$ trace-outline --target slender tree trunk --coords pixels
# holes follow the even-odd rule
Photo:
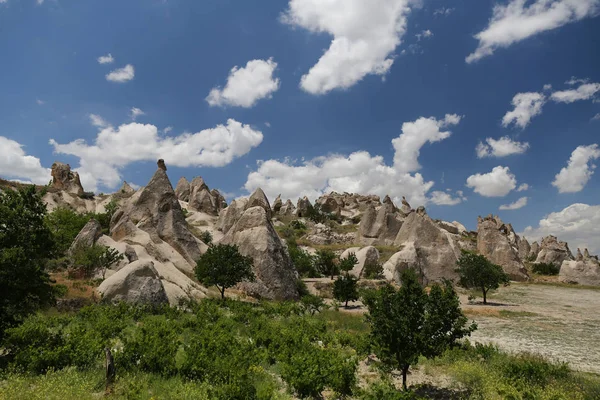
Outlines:
[[[225,290],[225,287],[221,288],[219,288],[219,289],[221,293],[221,298],[223,302],[225,302],[225,298],[224,294]]]
[[[403,367],[401,373],[402,371],[402,380],[403,390],[406,391],[407,391],[407,375],[409,368],[409,366],[407,365]]]
[[[109,348],[107,346],[105,349],[105,354],[106,360],[105,364],[106,378],[105,392],[108,393],[112,390],[112,386],[115,380],[116,374],[116,369],[114,363],[113,357]]]
[[[487,290],[484,288],[482,288],[483,294],[483,304],[486,305],[487,303]]]
[[[346,299],[345,306],[346,309],[348,306],[348,301],[350,300]]]

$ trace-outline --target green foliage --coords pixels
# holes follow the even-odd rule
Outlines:
[[[317,270],[321,274],[327,276],[331,276],[331,280],[335,274],[339,272],[338,266],[336,264],[337,257],[333,251],[324,249],[325,250],[318,250],[316,254],[315,266]]]
[[[509,285],[509,276],[503,271],[501,267],[490,262],[485,256],[476,254],[463,250],[461,256],[457,262],[458,267],[456,271],[459,275],[459,285],[467,289],[474,288],[481,290],[483,295],[483,303],[487,305],[487,294],[490,289],[497,289],[502,284]]]
[[[213,237],[210,231],[205,231],[202,231],[199,238],[202,242],[208,245],[212,244],[213,238]]]
[[[0,339],[5,329],[18,323],[26,316],[41,307],[50,304],[54,301],[54,290],[50,284],[51,280],[45,269],[49,259],[55,254],[56,246],[51,232],[45,224],[46,208],[39,194],[36,194],[34,186],[16,191],[10,190],[0,193]]]
[[[322,298],[318,296],[308,294],[301,297],[301,303],[304,310],[312,315],[322,310],[327,308],[327,306]]]
[[[532,265],[532,272],[542,275],[558,275],[560,271],[560,266],[558,266],[552,263],[535,263],[533,264]]]
[[[340,259],[339,266],[338,266],[340,271],[347,272],[351,271],[358,262],[358,260],[355,254],[355,253],[350,252],[345,258]]]
[[[404,389],[406,390],[406,376],[411,365],[417,364],[420,356],[435,357],[451,346],[459,339],[467,335],[477,327],[473,326],[466,327],[467,320],[461,312],[458,298],[450,282],[446,281],[443,287],[435,284],[428,295],[420,284],[414,271],[410,269],[404,271],[401,276],[401,288],[397,291],[389,285],[379,290],[365,293],[364,302],[368,308],[367,320],[371,327],[371,338],[375,352],[384,367],[389,370],[398,369],[402,372]]]
[[[379,263],[366,263],[363,269],[363,276],[367,279],[382,279],[384,278],[383,273],[383,266]]]
[[[82,199],[86,199],[93,200],[95,196],[94,192],[84,192],[78,196]]]
[[[292,229],[300,231],[306,231],[307,227],[306,226],[302,221],[298,220],[294,220],[290,222],[289,225]]]
[[[83,277],[88,278],[92,276],[99,270],[102,274],[102,278],[104,278],[105,272],[110,266],[123,259],[124,255],[118,252],[118,250],[101,245],[95,244],[91,246],[80,246],[74,249],[71,257],[71,261],[73,270],[79,272]]]
[[[337,221],[335,222],[341,223],[341,217],[335,214],[323,212],[320,204],[313,205],[309,205],[305,217],[311,220],[316,223],[324,223],[330,220]]]
[[[358,288],[358,278],[354,278],[354,277],[347,273],[335,279],[333,290],[333,295],[335,299],[341,302],[345,302],[345,307],[348,307],[348,301],[357,301],[359,297]]]
[[[412,392],[406,392],[398,391],[390,381],[384,380],[382,381],[377,381],[371,384],[366,388],[362,392],[360,398],[362,400],[417,400],[420,398]]]
[[[91,218],[88,214],[80,214],[70,209],[61,207],[54,210],[46,215],[45,221],[53,235],[57,246],[57,252],[58,256],[62,256],[66,254],[67,251],[78,234]]]
[[[253,271],[253,261],[251,257],[244,256],[240,254],[236,245],[229,245],[220,244],[216,245],[211,245],[205,254],[198,260],[195,272],[197,279],[206,286],[216,286],[219,290],[224,301],[224,293],[225,289],[229,288],[245,280],[252,281],[255,279]]]
[[[313,278],[321,276],[319,272],[316,267],[316,261],[315,257],[299,247],[294,239],[290,239],[287,241],[288,245],[288,251],[293,264],[296,269],[301,277],[306,277]]]

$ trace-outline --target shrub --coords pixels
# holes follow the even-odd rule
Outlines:
[[[336,262],[337,256],[330,250],[318,250],[316,254],[315,265],[320,274],[327,276],[331,276],[331,280],[335,274],[339,272],[338,265],[337,267]]]
[[[305,224],[302,221],[298,220],[294,220],[289,223],[289,225],[290,227],[295,230],[305,231],[307,228]]]
[[[335,279],[333,290],[333,295],[335,299],[341,302],[344,302],[346,309],[348,306],[348,301],[357,301],[359,297],[358,290],[358,278],[355,278],[347,273]]]
[[[208,245],[212,244],[213,238],[213,237],[210,231],[205,231],[202,231],[199,238],[202,242]]]
[[[322,312],[320,311],[327,308],[327,307],[324,301],[321,297],[313,295],[308,294],[301,297],[301,303],[305,311],[313,315],[318,312]]]
[[[65,255],[67,251],[78,234],[90,219],[90,215],[76,213],[75,211],[67,208],[58,208],[46,215],[45,222],[53,234],[57,247],[57,255],[60,256]]]
[[[305,277],[313,278],[321,276],[319,272],[316,267],[316,258],[298,246],[294,239],[290,239],[292,240],[288,240],[288,251],[293,264],[300,276]]]
[[[560,266],[558,266],[552,263],[536,263],[532,264],[532,271],[537,274],[544,275],[558,275],[560,271]]]
[[[379,263],[366,263],[363,269],[363,274],[366,279],[383,279],[383,266]]]
[[[118,252],[118,250],[104,246],[96,244],[89,247],[85,246],[78,246],[73,252],[71,258],[72,268],[76,271],[80,272],[84,277],[90,277],[98,271],[100,271],[103,279],[106,271],[110,266],[123,259],[124,255]]]

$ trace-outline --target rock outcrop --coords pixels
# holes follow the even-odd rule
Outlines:
[[[298,200],[296,210],[296,216],[301,217],[306,217],[309,209],[313,207],[309,199],[305,196],[303,198],[299,199]]]
[[[352,232],[344,233],[338,233],[334,232],[331,228],[321,223],[317,223],[312,227],[310,232],[307,234],[306,239],[312,243],[317,245],[340,244],[347,244],[355,242],[356,234]]]
[[[117,193],[123,195],[130,195],[134,193],[135,193],[135,189],[125,181],[124,181],[121,187],[118,191]]]
[[[410,205],[407,201],[405,197],[403,195],[402,200],[401,211],[405,214],[409,214],[412,210],[412,209]]]
[[[158,273],[151,261],[140,261],[132,262],[102,282],[98,288],[98,292],[102,295],[102,300],[108,302],[122,302],[144,304],[159,305],[168,303],[167,295]]]
[[[578,248],[578,255],[575,260],[566,260],[562,262],[559,274],[559,282],[572,283],[591,286],[600,286],[600,263],[597,256],[590,256],[586,248],[583,255]]]
[[[386,196],[383,204],[377,212],[373,205],[369,204],[360,221],[358,235],[361,239],[361,242],[367,244],[373,244],[392,245],[402,225],[404,218],[395,206],[389,197]]]
[[[281,216],[291,216],[295,214],[296,208],[293,204],[289,198],[280,208],[277,214]]]
[[[536,260],[538,255],[540,251],[540,246],[538,242],[536,241],[534,241],[531,245],[529,253],[527,258],[531,260]]]
[[[258,206],[264,209],[269,219],[272,218],[272,211],[268,200],[265,194],[261,188],[257,188],[251,195],[248,200],[246,207],[248,209],[253,207]]]
[[[354,276],[360,278],[363,274],[365,265],[370,265],[379,263],[379,252],[374,246],[368,246],[363,248],[355,247],[347,249],[341,254],[340,258],[344,258],[349,257],[350,253],[354,253],[358,261],[358,262],[354,267],[349,273]]]
[[[191,190],[190,182],[184,177],[181,177],[178,182],[175,189],[176,196],[177,196],[179,200],[186,202],[189,202]]]
[[[216,226],[218,230],[225,234],[232,228],[242,215],[245,210],[248,203],[248,198],[241,198],[232,201],[229,206],[220,212],[217,222]]]
[[[519,258],[523,261],[524,261],[528,260],[530,252],[531,252],[531,246],[527,240],[527,239],[523,237],[518,239],[517,245]]]
[[[87,248],[92,247],[96,242],[102,235],[102,227],[97,220],[92,218],[88,222],[81,230],[76,237],[68,250],[69,254],[71,254],[77,249],[82,247]]]
[[[478,217],[477,249],[480,254],[485,256],[493,263],[501,266],[505,272],[509,275],[510,279],[520,281],[528,280],[528,274],[519,256],[516,244],[516,237],[510,225],[505,225],[499,217],[491,215],[484,218]]]
[[[256,276],[256,282],[245,282],[239,285],[241,289],[250,295],[262,298],[283,300],[299,298],[296,285],[297,275],[284,245],[276,232],[265,207],[257,205],[245,210],[241,216],[222,239],[219,243],[226,244],[234,244],[238,246],[240,253],[253,258],[253,269]]]
[[[71,171],[71,168],[69,164],[65,164],[58,162],[53,162],[51,169],[52,183],[51,187],[55,189],[80,196],[84,194],[84,190],[81,184],[79,174],[76,172]]]
[[[282,198],[281,200],[281,195],[278,195],[273,204],[272,210],[275,215],[279,214],[280,210],[283,205]]]
[[[553,235],[550,235],[542,239],[539,252],[535,261],[537,263],[551,263],[559,266],[566,260],[573,260],[573,256],[566,242],[560,241]]]

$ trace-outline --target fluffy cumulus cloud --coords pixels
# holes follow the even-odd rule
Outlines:
[[[476,148],[477,158],[493,157],[503,157],[516,154],[524,154],[529,147],[529,143],[514,141],[507,136],[505,136],[497,140],[490,138],[485,139],[486,143],[480,142]]]
[[[543,237],[550,235],[556,236],[561,240],[568,242],[571,249],[582,248],[588,248],[592,254],[598,254],[600,251],[600,205],[591,205],[579,203],[575,203],[567,207],[560,211],[551,213],[542,219],[537,227],[528,226],[520,235],[526,237],[529,241],[539,240]]]
[[[394,61],[392,55],[406,31],[407,17],[410,11],[410,6],[418,2],[414,0],[373,0],[369,1],[359,0],[290,0],[288,10],[282,15],[282,21],[290,25],[304,28],[311,32],[320,33],[329,33],[333,38],[329,47],[314,66],[302,77],[300,85],[302,89],[312,94],[324,94],[335,89],[349,88],[369,74],[384,75],[388,72]]]
[[[102,128],[109,126],[110,124],[106,121],[100,116],[95,114],[89,114],[90,123],[94,126]]]
[[[502,205],[498,208],[501,210],[516,210],[522,208],[527,205],[528,199],[528,197],[522,197],[512,203],[503,205]]]
[[[546,98],[542,93],[532,92],[527,92],[525,93],[518,93],[513,97],[512,104],[514,106],[514,110],[507,112],[502,119],[502,125],[506,127],[513,123],[517,126],[523,129],[529,124],[532,118],[540,114]]]
[[[562,168],[560,172],[556,175],[552,185],[556,187],[560,193],[573,193],[581,191],[585,186],[593,174],[596,166],[591,162],[600,157],[600,150],[596,144],[585,146],[578,146],[572,153],[566,167]]]
[[[492,16],[487,27],[474,36],[479,42],[478,48],[466,58],[466,62],[471,63],[493,54],[496,49],[509,47],[513,44],[543,32],[558,28],[566,24],[580,20],[597,14],[600,4],[600,0],[511,0],[505,4],[496,4],[493,9]]]
[[[210,106],[238,106],[248,108],[254,106],[258,100],[265,98],[270,98],[274,92],[278,91],[280,82],[278,78],[274,78],[273,74],[278,64],[271,58],[267,60],[254,60],[248,61],[245,67],[240,68],[237,66],[233,67],[228,77],[226,85],[223,89],[217,87],[212,89],[206,99]]]
[[[127,64],[125,67],[116,69],[112,71],[106,75],[106,80],[113,82],[120,83],[128,82],[134,78],[135,74],[135,70],[133,65]]]
[[[33,156],[27,155],[23,149],[22,145],[15,141],[2,136],[0,136],[0,175],[2,178],[13,179],[39,184],[47,184],[51,178],[50,169],[42,167],[39,159]]]
[[[576,101],[584,100],[588,100],[594,97],[596,93],[600,91],[600,83],[583,83],[576,89],[572,89],[561,91],[557,91],[551,94],[551,98],[553,101],[563,103],[572,103]]]
[[[72,155],[79,158],[81,164],[77,169],[86,190],[97,190],[98,183],[112,189],[122,182],[120,169],[136,161],[148,161],[163,158],[167,164],[180,167],[219,167],[227,165],[234,159],[246,154],[263,141],[263,133],[230,118],[225,125],[221,125],[194,133],[186,133],[172,137],[160,137],[156,126],[148,124],[132,123],[122,125],[117,128],[106,126],[99,132],[93,145],[81,139],[61,145],[52,139],[50,143],[54,148],[55,153]]]
[[[431,203],[438,205],[450,205],[448,206],[456,205],[462,202],[467,200],[463,192],[459,190],[460,191],[456,191],[456,197],[453,197],[450,192],[436,191],[432,191],[430,199]]]
[[[392,141],[395,152],[393,165],[387,165],[382,156],[373,156],[365,151],[358,151],[347,156],[338,154],[329,155],[298,163],[288,159],[282,161],[268,160],[259,162],[257,170],[249,174],[244,188],[250,193],[260,186],[271,199],[281,193],[282,198],[296,199],[305,195],[313,200],[323,194],[332,191],[341,192],[372,193],[382,196],[389,194],[397,203],[403,195],[415,206],[425,204],[434,199],[440,204],[456,204],[462,200],[462,193],[457,193],[459,201],[451,196],[435,195],[432,199],[426,195],[435,182],[425,180],[422,175],[415,172],[421,168],[418,162],[419,150],[427,143],[437,142],[450,136],[450,132],[444,129],[460,122],[461,117],[457,115],[446,115],[443,119],[423,118],[403,124],[401,135]]]
[[[516,190],[518,192],[527,191],[529,189],[529,185],[526,183],[524,183],[520,185],[519,186]]]
[[[109,64],[114,62],[114,60],[113,56],[109,53],[109,54],[102,56],[100,56],[97,60],[99,64]]]
[[[475,174],[468,177],[467,180],[466,186],[473,189],[477,193],[485,197],[502,197],[506,195],[511,191],[517,187],[517,181],[514,174],[511,173],[508,167],[496,166],[491,172],[483,174]]]
[[[145,115],[145,112],[139,108],[135,107],[132,107],[130,111],[130,115],[131,119],[135,121],[139,116]]]

